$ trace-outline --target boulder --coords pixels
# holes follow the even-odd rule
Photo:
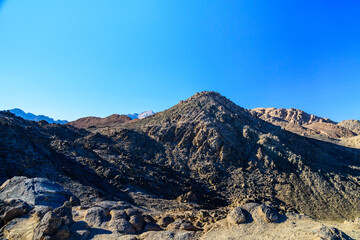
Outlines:
[[[118,232],[122,234],[135,234],[136,232],[136,230],[134,228],[126,219],[120,218],[121,219],[112,220],[109,222],[108,227],[110,229]]]
[[[320,238],[322,240],[349,240],[352,238],[350,238],[344,233],[338,229],[333,227],[322,226],[319,230],[315,231]]]
[[[112,210],[110,212],[111,218],[112,220],[121,219],[119,218],[129,219],[128,215],[126,213],[124,210]]]
[[[7,202],[1,201],[0,206],[0,227],[13,219],[21,216],[25,214],[30,211],[33,208],[25,202],[21,200],[17,199],[13,199]]]
[[[142,215],[134,215],[132,216],[131,216],[129,221],[132,226],[134,227],[137,232],[141,232],[145,224],[145,223],[144,219]]]
[[[79,201],[70,191],[66,190],[60,185],[48,179],[44,178],[14,177],[4,182],[0,188],[0,199],[5,200],[15,199],[19,199],[29,204],[34,205],[42,205],[51,207],[56,208],[62,206],[64,202],[72,199],[73,204],[78,204]]]
[[[240,207],[236,207],[228,214],[227,219],[230,224],[238,224],[246,222],[246,213],[244,209]]]
[[[57,231],[62,225],[62,221],[60,217],[57,216],[54,212],[50,211],[44,215],[44,216],[37,227],[35,228],[34,233],[33,240],[41,240],[48,236],[54,235]]]
[[[258,212],[261,217],[262,217],[265,222],[274,222],[278,220],[278,216],[277,212],[273,207],[267,206],[263,204],[258,207]]]
[[[90,227],[100,227],[103,221],[104,222],[106,220],[107,216],[106,212],[103,208],[99,207],[92,207],[87,210],[84,218],[85,222],[87,222]]]
[[[68,225],[72,223],[73,223],[72,214],[72,207],[69,201],[66,201],[62,206],[55,209],[54,212],[56,214],[61,217],[63,226],[64,225]]]

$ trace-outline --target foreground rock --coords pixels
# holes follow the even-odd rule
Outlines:
[[[240,207],[235,207],[230,213],[227,218],[230,225],[231,224],[237,224],[244,223],[246,220],[246,213],[244,209]]]
[[[0,199],[5,200],[18,199],[32,205],[40,205],[52,207],[54,208],[59,207],[66,201],[72,200],[74,204],[79,204],[79,200],[70,192],[58,184],[48,179],[42,178],[13,177],[2,184],[0,188]]]

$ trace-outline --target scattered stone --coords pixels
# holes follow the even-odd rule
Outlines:
[[[228,222],[231,224],[237,224],[244,223],[246,220],[246,213],[244,209],[240,207],[235,207],[229,214],[227,217]]]

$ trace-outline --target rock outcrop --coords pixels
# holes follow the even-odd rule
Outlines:
[[[111,126],[115,124],[122,124],[128,122],[132,120],[129,116],[125,115],[122,115],[114,114],[104,118],[96,117],[84,117],[68,123],[67,124],[77,128],[87,128],[104,127]]]
[[[310,114],[304,112],[300,110],[292,108],[288,109],[280,108],[281,109],[271,108],[256,108],[251,110],[250,110],[253,115],[262,119],[263,120],[280,127],[286,130],[300,135],[309,137],[349,147],[360,148],[360,144],[353,140],[348,140],[360,135],[360,125],[358,120],[348,120],[338,123],[334,122],[327,118],[323,118]]]

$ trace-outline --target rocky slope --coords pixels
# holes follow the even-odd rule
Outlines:
[[[360,135],[360,121],[358,120],[345,120],[340,122],[339,121],[338,125],[349,129],[355,133],[359,135]]]
[[[283,128],[288,131],[304,136],[310,137],[324,141],[332,142],[333,143],[350,147],[360,148],[356,140],[351,139],[358,136],[360,132],[360,123],[356,120],[346,120],[339,123],[334,122],[327,118],[323,118],[309,114],[297,109],[292,108],[288,109],[280,108],[281,109],[271,108],[257,108],[255,109],[249,110],[256,116],[270,123]]]
[[[27,121],[7,112],[0,112],[0,164],[0,178],[4,181],[14,176],[44,177],[57,182],[81,200],[81,208],[73,208],[74,222],[86,222],[90,229],[88,234],[94,238],[103,234],[123,234],[121,229],[126,228],[141,239],[159,239],[159,234],[164,234],[163,239],[174,239],[176,234],[188,234],[190,239],[199,239],[212,224],[225,218],[228,211],[234,207],[252,203],[270,205],[281,215],[292,212],[308,215],[315,219],[336,221],[353,220],[360,216],[360,150],[345,147],[297,135],[260,119],[252,112],[238,106],[216,92],[201,92],[167,110],[143,119],[104,127],[81,129],[70,126]],[[153,233],[144,230],[145,222],[157,224],[165,232]],[[168,227],[161,227],[166,214],[179,221]],[[142,210],[131,221],[132,213],[110,212],[114,210],[124,210],[128,208]],[[77,225],[78,229],[69,231],[81,235],[84,228]],[[152,220],[144,216],[151,214]],[[246,210],[250,215],[252,210]]]
[[[110,126],[116,124],[120,124],[128,122],[132,120],[129,116],[125,115],[122,115],[114,114],[104,118],[96,117],[84,117],[68,123],[67,124],[77,128],[81,128],[100,127]]]

